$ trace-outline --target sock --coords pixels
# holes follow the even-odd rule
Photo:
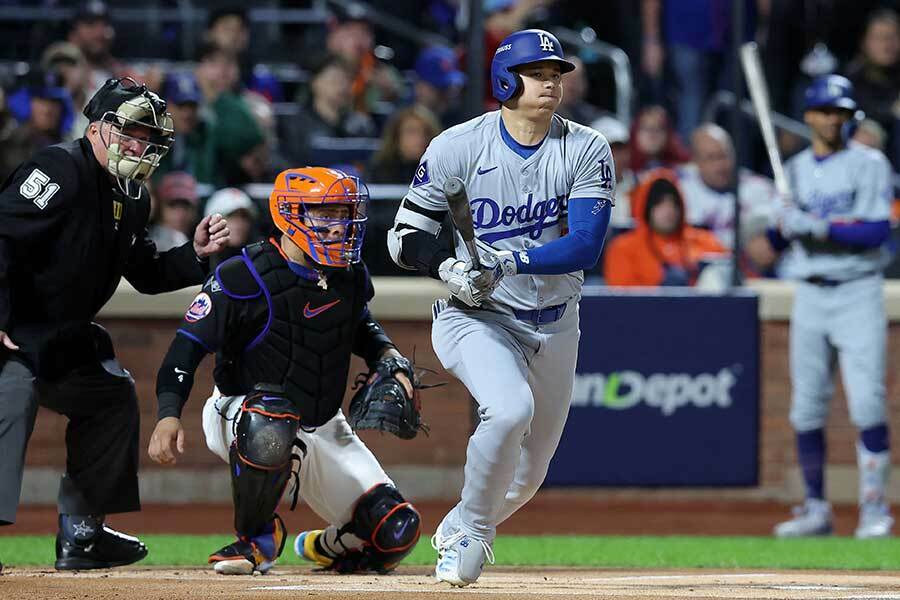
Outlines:
[[[797,445],[798,459],[802,472],[806,489],[806,497],[810,499],[824,499],[824,465],[826,448],[823,428],[809,431],[797,433]]]
[[[865,449],[872,453],[881,453],[890,449],[888,430],[886,424],[881,424],[876,426],[860,431],[860,439]]]
[[[350,551],[359,550],[363,548],[364,544],[362,540],[348,531],[344,531],[330,524],[317,539],[315,544],[316,550],[325,556],[332,558],[336,558],[341,556]]]
[[[860,439],[856,444],[859,473],[860,504],[884,502],[887,482],[890,470],[890,459],[888,431],[886,425],[883,424],[860,431]]]
[[[60,514],[60,529],[66,539],[72,543],[82,545],[87,545],[101,533],[104,517],[101,515],[82,515]]]
[[[251,537],[252,540],[267,559],[273,560],[279,557],[283,548],[284,534],[284,528],[276,526],[276,520],[280,521],[280,517],[276,516],[268,522],[258,534]]]

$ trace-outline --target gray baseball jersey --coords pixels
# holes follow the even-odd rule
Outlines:
[[[568,198],[606,199],[614,203],[615,173],[609,145],[603,136],[594,130],[558,117],[553,118],[549,134],[536,152],[526,159],[515,153],[501,138],[500,111],[494,111],[449,129],[432,140],[423,157],[407,196],[408,201],[431,210],[448,210],[442,187],[449,176],[458,176],[465,182],[471,206],[476,237],[498,249],[516,251],[536,248],[564,235]],[[504,278],[492,297],[493,301],[517,309],[534,309],[563,303],[579,294],[584,279],[581,271],[564,275],[519,276]],[[461,236],[456,235],[457,257],[468,258]],[[405,212],[402,208],[397,219],[403,221]]]
[[[789,160],[785,166],[797,205],[804,210],[832,222],[880,221],[889,219],[893,193],[890,164],[881,152],[852,142],[848,147],[823,159],[816,159],[811,149],[806,149]],[[804,279],[815,275],[841,281],[853,279],[880,271],[887,262],[887,250],[882,247],[860,252],[847,250],[834,244],[804,244],[795,241],[786,255],[781,273],[788,278]]]

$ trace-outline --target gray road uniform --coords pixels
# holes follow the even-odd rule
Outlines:
[[[885,378],[886,320],[883,299],[881,271],[886,263],[887,251],[883,246],[858,248],[831,241],[797,240],[792,243],[783,263],[783,276],[798,280],[791,327],[791,371],[794,389],[791,422],[799,432],[824,427],[833,390],[832,367],[836,352],[847,393],[851,419],[861,430],[885,422]],[[804,210],[833,223],[858,221],[875,222],[889,219],[892,194],[890,165],[880,152],[855,144],[823,160],[817,160],[809,148],[788,161],[787,170],[798,205]]]
[[[554,275],[525,274],[537,263],[528,253],[565,235],[568,209],[575,200],[595,200],[597,210],[613,205],[615,179],[609,147],[602,134],[555,116],[546,139],[526,158],[511,146],[497,110],[445,131],[430,143],[389,235],[389,246],[395,262],[406,268],[416,267],[408,261],[408,235],[424,231],[437,237],[448,204],[441,190],[447,177],[458,176],[466,183],[477,239],[496,248],[517,253],[520,274],[504,277],[488,301],[474,309],[454,299],[437,301],[433,310],[432,344],[444,367],[462,381],[477,401],[480,421],[468,444],[462,499],[440,526],[444,532],[461,531],[489,545],[494,539],[496,527],[530,499],[541,485],[562,433],[570,403],[580,333],[578,307],[583,276],[581,270]],[[455,256],[469,258],[457,234]]]
[[[835,363],[839,365],[847,397],[850,417],[861,433],[856,446],[860,475],[860,521],[855,535],[862,538],[887,536],[893,523],[884,494],[890,466],[889,435],[887,425],[885,382],[887,324],[884,305],[882,270],[889,256],[884,244],[889,230],[890,207],[893,197],[890,164],[880,152],[854,143],[826,157],[816,157],[810,148],[793,157],[786,165],[797,208],[788,211],[780,229],[791,232],[793,219],[812,224],[810,235],[794,235],[782,265],[782,275],[797,280],[790,330],[790,368],[793,392],[790,419],[797,434],[797,454],[806,487],[806,502],[795,518],[776,526],[775,534],[782,537],[828,534],[832,531],[831,509],[825,499],[824,468],[826,461],[825,427],[834,390],[833,378]]]

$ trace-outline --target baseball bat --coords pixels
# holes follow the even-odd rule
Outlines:
[[[772,123],[768,92],[757,46],[755,42],[748,42],[741,47],[741,62],[747,85],[773,172],[776,189],[784,199],[790,199],[790,188],[785,172],[779,149],[776,142],[774,127]]]
[[[443,187],[443,191],[448,203],[451,219],[455,227],[460,234],[471,257],[474,270],[480,270],[481,266],[475,241],[473,221],[469,202],[464,182],[458,177],[453,176],[447,179]]]

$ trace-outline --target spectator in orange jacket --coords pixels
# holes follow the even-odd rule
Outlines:
[[[635,190],[631,198],[637,228],[613,239],[605,256],[604,273],[608,286],[686,286],[694,284],[700,269],[700,261],[705,258],[723,255],[727,252],[712,232],[686,225],[683,196],[678,186],[676,174],[666,169],[658,169],[649,173]]]

